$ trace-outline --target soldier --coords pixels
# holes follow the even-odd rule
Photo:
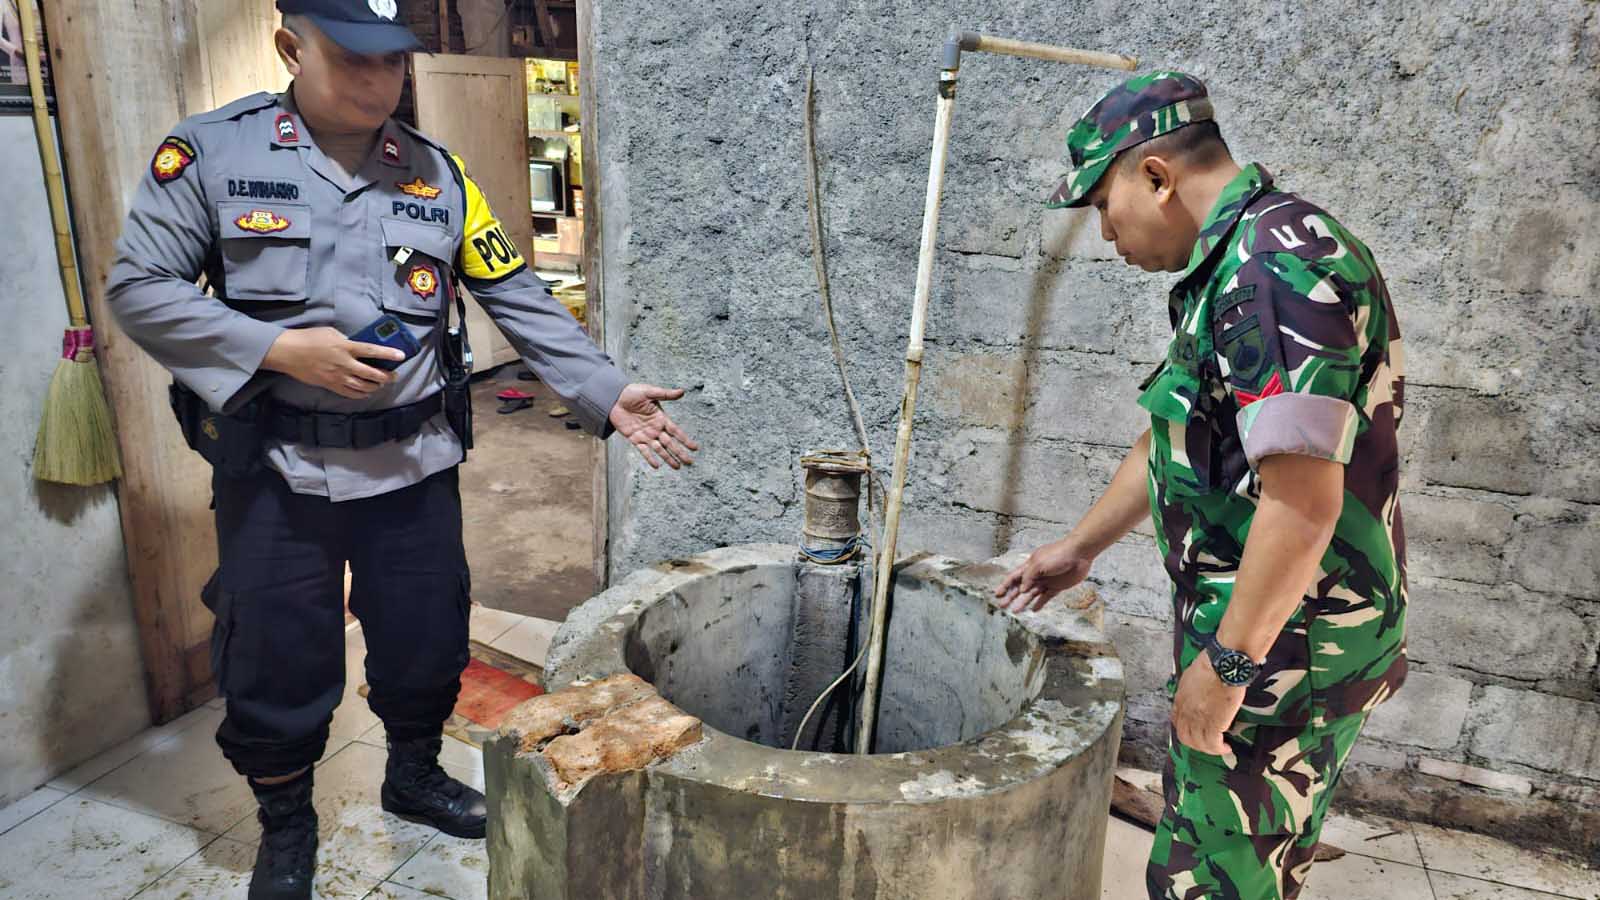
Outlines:
[[[1085,579],[1096,556],[1149,516],[1173,589],[1174,628],[1171,731],[1164,773],[1165,806],[1146,873],[1150,898],[1293,898],[1304,883],[1333,788],[1368,713],[1397,690],[1406,675],[1404,542],[1397,499],[1403,360],[1399,331],[1383,279],[1369,250],[1322,209],[1276,187],[1264,167],[1236,165],[1215,124],[1206,88],[1190,75],[1161,72],[1132,78],[1099,100],[1067,133],[1071,169],[1047,205],[1096,208],[1103,236],[1130,265],[1183,274],[1167,299],[1173,336],[1163,362],[1141,386],[1140,404],[1152,417],[1102,496],[1068,535],[1035,551],[995,592],[1010,610],[1037,609],[1056,593]]]
[[[463,546],[457,468],[470,444],[469,351],[449,316],[465,312],[454,286],[458,275],[535,372],[573,406],[586,428],[602,437],[619,430],[653,466],[690,464],[697,446],[658,406],[683,392],[628,382],[528,268],[461,162],[441,145],[393,119],[415,37],[397,22],[394,0],[277,0],[285,17],[274,43],[294,82],[284,95],[258,94],[181,122],[160,145],[134,199],[107,287],[109,303],[124,330],[175,376],[174,402],[190,442],[212,462],[220,564],[202,597],[216,615],[212,664],[227,707],[217,743],[258,797],[263,834],[248,895],[253,898],[310,898],[317,841],[311,766],[321,757],[344,680],[343,575],[347,562],[353,574],[349,608],[364,625],[371,707],[385,724],[389,754],[380,800],[384,809],[460,837],[484,837],[484,796],[445,773],[436,760],[468,657],[469,577]],[[378,321],[371,342],[348,339]]]

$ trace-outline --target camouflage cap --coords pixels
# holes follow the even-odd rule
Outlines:
[[[1086,197],[1107,170],[1118,153],[1194,122],[1212,119],[1213,111],[1204,84],[1192,76],[1172,71],[1159,71],[1133,77],[1110,90],[1074,123],[1066,138],[1068,163],[1071,167],[1045,205],[1049,208],[1078,207],[1086,205]]]

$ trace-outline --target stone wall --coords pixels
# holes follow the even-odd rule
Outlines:
[[[925,2],[667,5],[594,0],[592,16],[602,189],[604,310],[608,348],[641,377],[690,389],[674,414],[706,444],[701,463],[688,475],[654,475],[619,441],[609,448],[611,572],[725,543],[788,539],[800,530],[802,452],[853,444],[820,313],[807,236],[802,119],[806,68],[814,66],[825,228],[838,320],[877,460],[891,459],[932,125],[936,51],[949,26],[1137,55],[1147,67],[1178,67],[1205,78],[1237,159],[1264,163],[1284,186],[1322,204],[1374,248],[1396,301],[1410,359],[1403,504],[1411,545],[1413,683],[1374,718],[1348,799],[1389,805],[1433,791],[1465,792],[1485,809],[1577,810],[1600,820],[1600,578],[1600,414],[1590,400],[1600,348],[1593,299],[1600,284],[1600,163],[1591,140],[1600,124],[1600,5],[1590,0],[1543,0],[1536,11],[1499,2],[1328,3],[1302,8],[1267,2]],[[1134,387],[1165,347],[1167,277],[1123,267],[1088,216],[1040,208],[1058,173],[1064,130],[1118,75],[1005,57],[967,56],[956,114],[902,551],[926,549],[978,559],[1059,536],[1087,509],[1142,426]],[[1130,669],[1129,754],[1150,761],[1164,735],[1169,616],[1165,585],[1148,532],[1115,546],[1094,569],[1110,603],[1109,626]],[[1493,812],[1456,817],[1481,825]]]
[[[0,521],[0,568],[6,580],[0,594],[0,734],[0,808],[52,778],[151,724],[116,495],[112,487],[73,488],[36,483],[31,470],[36,432],[67,319],[40,159],[29,116],[0,115],[0,162],[9,174],[7,252],[0,255],[0,318],[11,324],[0,333],[0,420],[8,424],[0,433],[0,495],[6,502]]]

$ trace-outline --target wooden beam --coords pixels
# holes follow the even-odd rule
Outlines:
[[[183,444],[166,399],[170,376],[119,330],[105,300],[105,286],[129,202],[155,148],[177,121],[212,106],[214,90],[243,88],[237,74],[243,66],[258,72],[267,56],[258,51],[242,62],[237,51],[259,45],[251,35],[208,35],[208,30],[247,28],[252,34],[271,22],[271,0],[164,0],[136,5],[120,0],[81,0],[73,3],[43,2],[60,115],[59,120],[80,263],[106,389],[113,410],[124,467],[118,498],[152,717],[159,723],[172,719],[205,694],[210,675],[206,658],[196,654],[210,630],[210,618],[199,601],[199,591],[217,564],[214,522],[209,507],[209,467]]]
[[[604,310],[603,301],[601,170],[599,149],[602,137],[596,103],[598,63],[595,57],[592,28],[595,0],[579,0],[577,7],[577,53],[579,65],[579,87],[584,214],[583,219],[583,264],[587,308],[586,319],[591,336],[600,347],[605,348]],[[594,572],[597,589],[604,589],[609,583],[609,483],[607,442],[595,441],[592,453],[593,485],[592,491]]]
[[[445,54],[452,53],[450,40],[451,36],[450,19],[450,0],[438,0],[439,40],[440,53]]]

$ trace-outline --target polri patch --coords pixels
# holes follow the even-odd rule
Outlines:
[[[239,229],[260,234],[268,234],[280,232],[290,227],[291,221],[273,212],[264,210],[254,210],[235,219],[234,223]]]
[[[409,196],[430,200],[438,198],[443,189],[430,185],[419,176],[409,183],[401,182],[396,182],[397,188],[405,194]]]
[[[178,179],[195,160],[197,156],[195,149],[187,142],[175,136],[168,136],[158,148],[152,159],[151,166],[152,175],[158,183],[165,184]]]
[[[438,284],[437,276],[432,267],[420,264],[413,267],[410,272],[407,281],[410,288],[417,296],[423,299],[431,298],[437,290]]]
[[[275,124],[278,140],[283,143],[298,143],[298,134],[293,116],[284,112],[276,117]]]

